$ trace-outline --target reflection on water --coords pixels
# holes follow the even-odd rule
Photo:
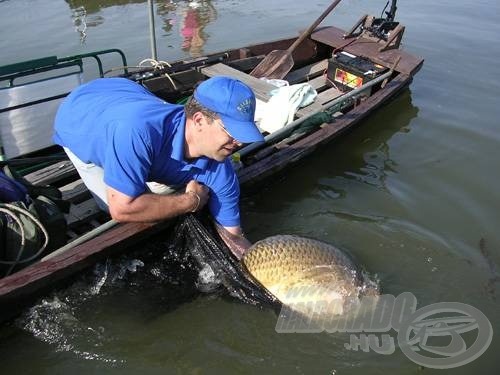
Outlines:
[[[340,160],[346,162],[345,169],[342,173],[346,178],[354,179],[363,183],[370,184],[387,191],[386,180],[388,175],[396,171],[398,164],[391,155],[391,150],[389,142],[395,134],[402,133],[407,133],[411,131],[410,124],[412,119],[416,118],[418,113],[418,109],[412,102],[411,94],[410,90],[406,90],[381,113],[377,113],[367,121],[366,127],[360,128],[358,132],[354,135],[360,142],[357,148],[356,157],[348,159],[344,158]],[[373,128],[380,126],[380,131],[377,131]]]
[[[75,30],[80,36],[80,40],[81,44],[84,44],[87,36],[87,28],[99,26],[104,23],[105,19],[100,13],[102,9],[114,6],[121,6],[136,3],[145,3],[145,0],[108,0],[98,1],[76,0],[65,0],[68,4],[71,10],[71,16]]]
[[[353,181],[387,191],[386,182],[389,175],[394,173],[398,166],[398,162],[394,159],[389,143],[396,135],[411,133],[411,121],[418,116],[419,108],[413,104],[411,91],[407,89],[399,96],[382,110],[375,113],[367,119],[363,120],[357,128],[334,143],[326,146],[318,153],[311,155],[308,161],[315,168],[292,168],[288,170],[278,179],[269,181],[270,184],[284,179],[292,180],[293,189],[287,189],[286,193],[290,200],[300,200],[309,197],[316,184],[320,187],[321,193],[325,199],[341,199],[346,197],[348,193],[349,183]],[[259,212],[275,211],[277,207],[273,204],[257,204]],[[241,211],[252,210],[254,195],[243,199],[246,207]]]
[[[217,11],[211,0],[194,0],[190,1],[168,0],[155,2],[155,13],[161,20],[160,25],[167,36],[176,31],[182,40],[180,48],[192,57],[199,57],[204,53],[203,48],[209,36],[205,29],[208,24],[216,20],[217,16]],[[83,45],[87,37],[87,29],[93,27],[97,27],[103,24],[105,21],[102,11],[107,8],[118,6],[125,6],[131,4],[142,4],[146,7],[146,0],[118,0],[96,1],[74,0],[65,0],[68,4],[71,10],[71,16],[75,30],[80,36],[80,41]]]
[[[83,45],[87,36],[87,27],[94,27],[98,26],[104,22],[104,17],[97,15],[88,15],[87,10],[84,6],[79,6],[79,7],[72,9],[72,13],[71,15],[76,32],[80,35],[80,41]]]
[[[64,0],[67,2],[71,9],[85,8],[87,13],[90,14],[97,13],[106,8],[116,6],[123,6],[131,4],[136,4],[147,3],[147,0]]]
[[[208,38],[208,34],[204,30],[205,26],[212,21],[216,19],[217,13],[210,0],[204,1],[192,1],[182,11],[182,21],[180,29],[180,32],[183,38],[182,49],[189,52],[192,57],[196,57],[201,56],[203,52],[202,48]]]

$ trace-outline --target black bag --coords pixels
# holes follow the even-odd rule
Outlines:
[[[33,204],[27,205],[21,201],[6,203],[0,203],[0,250],[0,261],[2,273],[6,276],[15,270],[28,265],[44,252],[48,243],[48,235],[37,217],[37,213]]]
[[[63,246],[66,242],[66,223],[63,212],[55,201],[60,200],[61,195],[58,189],[51,187],[35,186],[20,177],[14,178],[11,170],[5,166],[4,172],[0,171],[0,277],[10,274],[14,271],[26,266],[38,259],[43,255]]]

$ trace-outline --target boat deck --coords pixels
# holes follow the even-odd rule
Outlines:
[[[381,44],[379,40],[371,39],[360,37],[344,38],[345,31],[335,27],[326,27],[318,30],[311,34],[311,39],[319,42],[355,55],[365,57],[377,63],[387,67],[392,67],[399,58],[397,70],[404,74],[412,76],[422,67],[424,59],[420,57],[410,54],[400,49],[390,49],[381,51]]]

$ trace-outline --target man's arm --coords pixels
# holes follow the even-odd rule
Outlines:
[[[195,212],[201,210],[207,202],[209,197],[209,191],[207,187],[193,180],[188,183],[184,194],[176,194],[162,195],[150,193],[145,193],[137,197],[131,197],[119,191],[108,186],[107,189],[107,197],[109,209],[112,218],[119,222],[153,222],[175,217],[190,212]],[[236,257],[240,259],[245,252],[252,245],[244,236],[240,226],[226,227],[217,224],[216,227],[221,237]]]
[[[223,240],[235,256],[236,256],[239,260],[252,244],[245,238],[240,226],[230,227],[224,227],[216,223],[216,228],[219,234]]]
[[[193,180],[188,183],[184,194],[161,195],[150,193],[145,193],[137,197],[131,197],[120,192],[108,186],[107,189],[107,197],[110,214],[114,220],[121,222],[153,222],[174,217],[185,213],[198,211],[207,203],[209,194],[208,188],[200,184]]]

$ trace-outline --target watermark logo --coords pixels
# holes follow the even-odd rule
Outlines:
[[[455,302],[444,302],[429,305],[418,310],[400,327],[398,334],[398,342],[403,353],[414,362],[423,366],[440,369],[451,368],[464,365],[476,359],[484,353],[492,341],[493,330],[490,321],[481,311],[474,307],[466,304]],[[466,342],[461,334],[478,331],[472,346],[467,347]],[[442,342],[442,345],[430,345],[429,341],[433,337]]]
[[[357,298],[331,299],[320,298],[317,300],[309,299],[304,303],[297,297],[305,294],[293,290],[294,302],[282,308],[275,330],[279,333],[315,333],[324,331],[329,333],[342,332],[350,333],[349,342],[344,344],[345,349],[353,351],[372,351],[384,355],[394,354],[396,347],[396,338],[399,349],[412,361],[422,366],[439,369],[455,368],[466,364],[476,359],[486,351],[492,341],[493,331],[490,321],[480,310],[467,304],[455,302],[444,302],[428,305],[417,310],[417,299],[412,293],[406,292],[396,297],[392,295],[366,296],[359,300]],[[316,293],[317,298],[326,294]],[[340,316],[337,311],[345,312]],[[395,331],[398,335],[390,335]],[[307,291],[311,293],[310,286]]]

